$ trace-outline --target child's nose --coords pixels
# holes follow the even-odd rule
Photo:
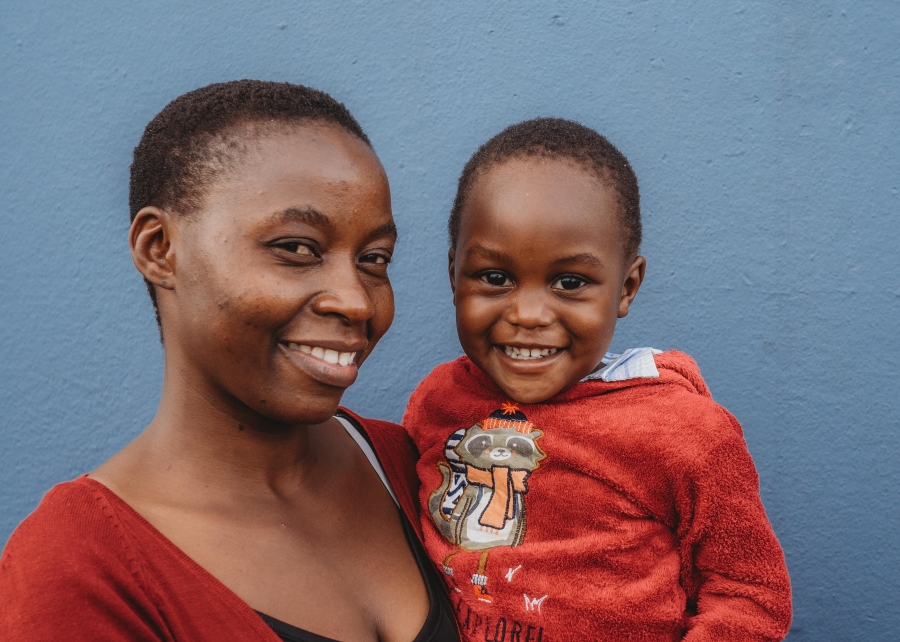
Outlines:
[[[507,320],[510,324],[529,329],[547,326],[552,323],[554,316],[548,303],[546,293],[536,288],[523,289],[514,294],[507,315]]]

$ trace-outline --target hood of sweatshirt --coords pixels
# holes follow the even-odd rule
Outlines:
[[[600,379],[583,380],[573,386],[542,403],[553,404],[606,394],[613,391],[644,386],[675,385],[680,386],[688,391],[711,399],[710,391],[701,374],[699,367],[693,358],[682,352],[672,350],[655,354],[653,358],[659,373],[659,377],[636,377],[615,381],[604,381]],[[460,382],[469,377],[475,378],[492,395],[505,395],[492,380],[465,355],[438,368],[450,367],[452,376]]]

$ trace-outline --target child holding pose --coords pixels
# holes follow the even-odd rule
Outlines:
[[[448,583],[464,639],[499,642],[612,641],[616,640],[708,642],[782,640],[791,619],[790,586],[783,556],[760,501],[757,474],[736,419],[713,401],[694,361],[686,354],[642,348],[608,354],[617,319],[626,316],[644,277],[646,261],[639,253],[641,226],[637,180],[626,158],[597,132],[568,120],[541,118],[509,127],[483,145],[464,167],[450,221],[449,271],[459,337],[466,356],[436,368],[413,393],[403,422],[422,454],[417,467],[426,548]]]

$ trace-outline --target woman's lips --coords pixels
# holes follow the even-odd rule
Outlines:
[[[361,351],[342,351],[313,345],[288,342],[279,344],[280,348],[291,361],[314,379],[327,385],[342,388],[346,388],[354,383],[358,375],[357,356]]]
[[[346,366],[355,362],[357,351],[340,351],[318,346],[289,342],[286,344],[289,349],[311,355],[332,365]]]

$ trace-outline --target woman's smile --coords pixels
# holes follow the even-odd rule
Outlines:
[[[353,384],[358,376],[358,365],[357,360],[365,346],[356,350],[341,350],[305,343],[288,342],[279,344],[284,354],[298,367],[311,377],[321,383],[343,389]]]

